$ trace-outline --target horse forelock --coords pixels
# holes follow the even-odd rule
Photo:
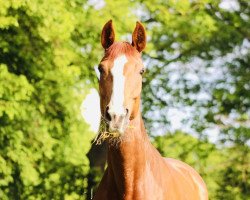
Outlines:
[[[114,59],[122,55],[125,55],[127,57],[131,57],[138,58],[140,57],[140,53],[136,50],[137,49],[130,44],[131,43],[125,42],[114,42],[107,50],[106,48],[105,54],[103,59],[105,60],[108,59]]]

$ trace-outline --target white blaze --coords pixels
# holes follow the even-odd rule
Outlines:
[[[110,108],[109,113],[113,113],[119,115],[123,115],[125,114],[125,110],[123,105],[124,103],[124,92],[125,82],[125,78],[123,74],[124,67],[127,62],[127,59],[125,55],[121,55],[123,56],[120,56],[114,60],[114,65],[112,69],[111,68],[111,73],[113,77],[113,89],[109,106]]]

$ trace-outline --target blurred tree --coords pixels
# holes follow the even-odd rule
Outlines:
[[[96,43],[98,35],[79,35],[79,27],[85,26],[86,33],[94,28],[88,24],[81,24],[88,10],[82,8],[85,1],[72,0],[68,1],[51,0],[47,1],[28,1],[24,0],[16,1],[0,1],[0,127],[0,199],[83,199],[86,185],[86,177],[88,169],[88,161],[85,155],[90,147],[91,132],[80,115],[80,105],[87,91],[88,79],[92,79],[93,71],[90,67],[96,59],[91,53],[96,54],[94,50],[85,54],[83,52],[91,49]]]
[[[250,32],[248,27],[250,27],[249,20],[250,11],[249,1],[241,0],[235,2],[234,7],[224,9],[222,5],[223,1],[206,0],[192,1],[160,1],[162,0],[150,1],[145,0],[141,1],[145,6],[146,12],[141,18],[147,25],[150,36],[150,42],[148,50],[145,56],[150,61],[149,69],[145,79],[144,96],[144,110],[145,116],[152,115],[151,111],[151,107],[159,110],[163,108],[180,107],[181,105],[202,107],[210,109],[213,105],[213,111],[218,108],[219,114],[224,110],[229,114],[235,110],[244,115],[249,109],[249,78],[249,38]],[[160,120],[163,124],[167,122],[165,108],[160,114]],[[205,102],[198,98],[200,93],[207,95],[210,101]],[[201,77],[208,74],[209,70],[219,70],[208,77]],[[210,115],[204,117],[210,122],[214,118]],[[226,92],[231,93],[231,95],[219,95]],[[212,77],[218,75],[216,83]],[[232,102],[232,97],[235,97],[235,101],[242,99],[237,102]],[[203,79],[211,78],[211,82]],[[207,74],[201,74],[202,71],[207,72]],[[239,98],[239,92],[240,88],[242,90]],[[231,92],[233,87],[238,88]],[[218,99],[223,97],[221,96],[228,99]],[[230,64],[226,62],[230,59]],[[233,80],[228,79],[233,76]],[[223,105],[219,105],[224,101]],[[191,80],[195,78],[198,80]]]
[[[249,186],[249,171],[245,169],[250,163],[248,158],[250,151],[249,147],[250,131],[249,121],[250,117],[250,55],[250,2],[246,0],[224,1],[207,0],[191,1],[182,0],[178,1],[171,0],[167,1],[158,0],[152,1],[142,0],[144,10],[142,19],[147,25],[150,37],[148,52],[144,55],[147,60],[149,69],[144,81],[143,100],[143,110],[147,125],[151,133],[165,133],[168,127],[170,112],[173,108],[179,110],[184,116],[180,116],[183,126],[186,125],[192,128],[200,139],[206,141],[210,135],[211,130],[217,129],[220,133],[217,139],[223,145],[219,148],[227,149],[226,161],[229,165],[224,165],[216,178],[219,182],[217,190],[213,189],[212,193],[216,191],[218,195],[211,195],[216,199],[245,199],[250,195],[246,190]],[[204,149],[203,153],[208,150]]]
[[[0,16],[0,128],[0,178],[0,199],[83,199],[87,182],[86,177],[89,169],[86,154],[90,146],[91,132],[80,116],[80,104],[90,87],[95,87],[97,81],[95,77],[93,67],[101,59],[102,53],[100,42],[100,34],[102,25],[111,18],[119,22],[118,33],[123,34],[128,27],[132,29],[136,21],[130,11],[130,1],[122,1],[118,2],[108,1],[96,5],[94,1],[81,0],[61,1],[57,0],[41,1],[28,1],[24,0],[16,1],[1,1]],[[122,11],[116,8],[122,9],[123,16],[119,16]]]
[[[100,43],[100,34],[103,24],[111,18],[114,22],[118,39],[131,39],[127,33],[132,33],[136,20],[141,19],[147,28],[149,42],[146,51],[143,55],[148,67],[144,81],[143,98],[143,111],[150,134],[164,133],[168,130],[169,111],[173,108],[183,111],[187,117],[183,119],[183,125],[187,125],[197,132],[198,140],[181,132],[156,138],[154,142],[158,149],[166,156],[176,157],[194,166],[204,177],[208,185],[211,198],[220,199],[246,199],[249,194],[249,153],[250,87],[249,83],[250,33],[250,6],[248,0],[236,0],[229,4],[225,1],[207,0],[190,1],[186,0],[146,0],[134,1],[130,0],[112,1],[76,0],[64,1],[54,0],[42,1],[12,0],[8,1],[0,0],[0,175],[0,199],[84,199],[87,185],[88,162],[86,155],[90,147],[91,132],[80,116],[79,108],[82,100],[90,87],[96,87],[97,80],[94,76],[93,66],[97,64],[103,54]],[[219,138],[221,142],[219,148],[207,142],[209,128],[217,128],[220,132]],[[89,153],[91,168],[88,177],[95,177],[96,170],[94,166],[101,164],[94,154]],[[91,180],[95,185],[98,180]],[[93,186],[89,185],[89,191]]]
[[[248,199],[250,196],[250,190],[249,192],[250,184],[250,161],[249,163],[250,157],[250,149],[249,144],[246,144],[246,140],[249,140],[250,133],[249,128],[243,126],[237,127],[239,128],[230,127],[223,130],[223,134],[225,135],[224,141],[225,139],[229,145],[224,152],[224,157],[228,159],[223,169],[219,173],[219,178],[215,181],[217,181],[219,186],[215,194],[217,199],[227,199],[231,200],[238,199],[236,200],[244,199]]]

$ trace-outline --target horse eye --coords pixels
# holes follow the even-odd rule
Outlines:
[[[142,68],[140,72],[141,76],[145,71],[145,68]]]
[[[100,66],[102,65],[98,66],[98,69],[101,75],[102,74],[104,73],[104,70],[102,66]]]

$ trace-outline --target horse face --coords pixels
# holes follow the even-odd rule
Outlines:
[[[116,132],[123,134],[128,126],[130,120],[136,117],[139,112],[140,100],[140,96],[142,85],[142,74],[144,70],[140,52],[144,49],[146,37],[145,36],[145,31],[142,25],[138,22],[133,35],[133,40],[132,44],[125,42],[114,42],[114,31],[112,25],[112,21],[109,21],[104,27],[102,33],[102,45],[105,50],[105,54],[99,66],[100,76],[99,87],[101,103],[101,113],[108,122],[110,132]]]

